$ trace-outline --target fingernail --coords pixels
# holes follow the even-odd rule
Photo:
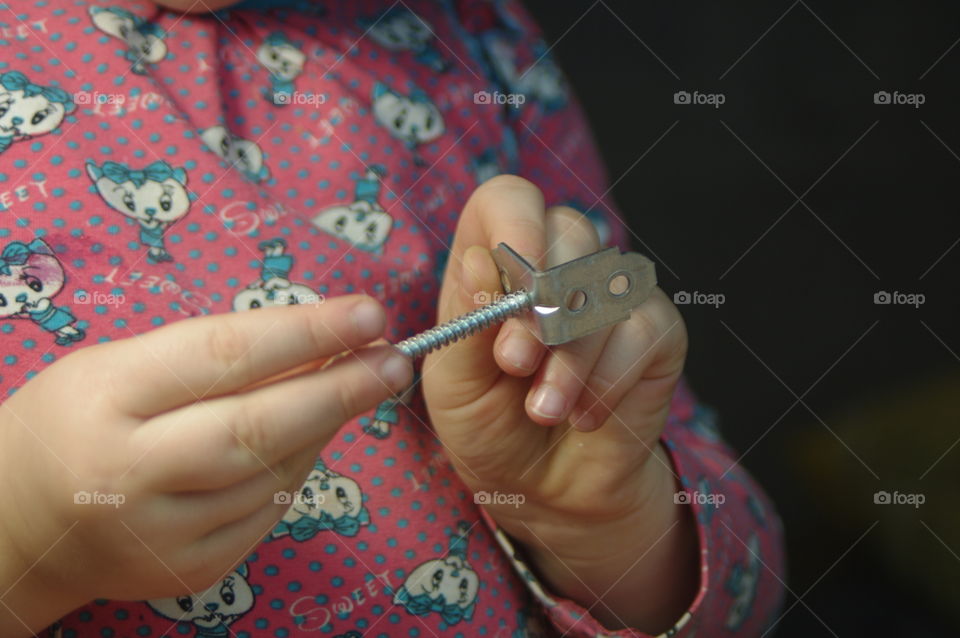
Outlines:
[[[527,371],[531,371],[536,367],[537,349],[535,345],[514,330],[506,337],[501,348],[501,354],[506,361],[519,370]]]
[[[359,334],[363,337],[370,339],[380,336],[383,332],[385,325],[385,319],[382,311],[378,304],[371,299],[367,298],[358,302],[351,311],[351,316],[357,328]]]
[[[542,417],[552,419],[560,418],[564,413],[566,405],[566,400],[560,391],[556,388],[550,385],[542,385],[537,391],[532,402],[531,407],[533,412]]]
[[[583,411],[579,408],[576,408],[571,414],[570,421],[574,428],[583,432],[589,432],[596,429],[596,417],[594,417],[592,413]]]
[[[388,357],[382,364],[380,370],[381,379],[396,393],[400,392],[410,384],[412,376],[412,369],[411,362],[406,357],[399,353],[391,353]]]

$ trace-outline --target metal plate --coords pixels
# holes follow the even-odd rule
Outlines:
[[[506,292],[523,289],[533,294],[534,310],[522,316],[521,320],[547,345],[557,345],[571,341],[628,319],[632,310],[646,301],[656,284],[655,268],[653,262],[639,253],[620,253],[617,248],[612,247],[539,272],[507,245],[502,243],[493,251],[493,257],[500,270]]]

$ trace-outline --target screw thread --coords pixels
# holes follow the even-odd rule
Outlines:
[[[528,292],[521,290],[504,295],[497,301],[427,330],[398,343],[395,347],[408,356],[415,359],[432,351],[481,331],[492,325],[498,324],[529,309],[533,302],[532,297]]]

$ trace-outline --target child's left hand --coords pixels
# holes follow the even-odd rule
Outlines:
[[[697,581],[698,555],[695,529],[687,508],[673,504],[677,488],[669,459],[658,442],[684,362],[687,344],[686,330],[678,311],[659,288],[623,323],[571,343],[547,348],[516,319],[428,355],[423,364],[423,389],[432,423],[460,477],[471,490],[515,497],[483,505],[504,531],[522,544],[529,558],[554,591],[579,601],[608,627],[629,626],[651,632],[668,629],[691,602]],[[478,188],[467,203],[458,226],[439,301],[439,321],[445,321],[476,308],[475,293],[485,290],[488,299],[501,290],[498,271],[488,251],[504,241],[541,270],[602,248],[590,221],[570,208],[545,208],[542,194],[534,185],[517,177],[500,176]]]

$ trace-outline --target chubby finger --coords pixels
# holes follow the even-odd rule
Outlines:
[[[610,332],[608,328],[572,342],[551,348],[539,370],[526,400],[526,410],[531,419],[543,425],[556,425],[564,421],[578,401],[585,383],[601,354]],[[546,257],[548,267],[563,263],[599,250],[600,242],[593,224],[579,212],[569,207],[553,207],[547,211],[546,223],[548,246]],[[509,344],[497,344],[504,350]]]
[[[409,360],[390,345],[362,349],[341,358],[322,370],[291,378],[241,394],[196,403],[151,419],[130,436],[136,478],[153,489],[167,491],[210,490],[222,488],[244,480],[306,448],[318,451],[345,422],[405,388],[411,382],[412,370]]]
[[[541,269],[546,265],[548,243],[546,211],[542,192],[531,182],[515,176],[503,175],[489,180],[476,190],[465,208],[454,246],[455,251],[462,246],[480,245],[492,250],[502,242],[507,244],[536,268]],[[528,376],[536,370],[545,352],[545,347],[516,319],[510,319],[498,330],[504,337],[495,350],[495,361],[503,371],[516,376]],[[496,279],[487,293],[500,291],[500,282]]]
[[[501,288],[499,274],[489,252],[503,241],[538,267],[542,265],[546,247],[544,202],[542,193],[530,182],[516,176],[498,176],[482,184],[468,200],[458,225],[439,303],[439,321],[445,321],[470,311],[490,300]],[[468,394],[488,388],[492,379],[502,372],[493,354],[493,343],[498,330],[489,330],[428,357],[424,364],[425,368],[439,373],[449,384]],[[523,327],[511,319],[500,329],[509,330]]]
[[[629,394],[634,397],[633,403],[644,407],[628,417],[630,422],[635,428],[644,429],[646,421],[654,422],[664,405],[668,405],[675,384],[682,370],[687,345],[685,328],[680,315],[661,289],[656,288],[647,302],[633,312],[630,319],[615,326],[598,361],[587,379],[586,386],[570,416],[570,423],[580,431],[591,431],[601,427]]]
[[[569,207],[555,206],[546,211],[544,229],[547,246],[544,258],[544,267],[551,267],[595,251],[599,248],[599,239],[594,228],[581,213]],[[494,350],[498,364],[507,373],[516,376],[528,376],[537,371],[547,350],[537,337],[533,334],[517,319],[505,324],[498,335]],[[589,223],[589,229],[582,223]]]
[[[210,565],[232,565],[238,563],[238,557],[247,555],[271,532],[286,510],[287,506],[269,503],[242,519],[228,523],[213,531],[179,551],[179,559],[182,564],[203,566]],[[216,578],[222,578],[228,575],[229,570],[215,576],[208,585],[212,585]],[[183,580],[191,583],[190,575],[182,575]],[[196,589],[200,589],[204,586],[200,584]]]
[[[218,528],[243,519],[277,500],[277,495],[284,492],[291,494],[298,492],[316,461],[318,451],[308,448],[298,452],[270,468],[265,468],[250,478],[218,490],[198,490],[162,494],[157,496],[159,507],[155,508],[155,525],[175,518],[180,524],[175,532],[177,541],[186,543],[208,534]]]
[[[488,388],[500,371],[491,353],[498,327],[491,327],[465,339],[454,342],[441,350],[427,355],[423,364],[423,374],[443,379],[445,391],[434,398],[433,405],[440,407],[447,405],[461,405],[473,401]],[[495,290],[499,277],[498,271],[488,250],[480,246],[472,246],[463,253],[461,271],[454,289],[445,284],[448,293],[445,300],[449,315],[460,315],[473,310],[485,304],[490,290]]]
[[[544,196],[536,185],[520,177],[509,175],[500,175],[489,180],[476,189],[464,207],[452,248],[454,255],[462,255],[470,246],[482,246],[491,250],[504,241],[536,267],[542,267],[547,247]]]
[[[330,298],[319,304],[276,307],[184,320],[137,337],[107,344],[98,354],[104,358],[112,401],[129,414],[147,417],[205,398],[231,393],[259,381],[322,358],[361,346],[382,335],[385,325],[384,312],[377,302],[363,294]]]
[[[203,531],[201,537],[192,536],[186,553],[191,554],[185,557],[185,564],[196,564],[198,558],[205,561],[216,560],[222,563],[230,563],[239,551],[243,555],[274,529],[276,524],[290,509],[291,505],[276,498],[277,492],[297,493],[303,486],[314,466],[317,458],[316,452],[304,450],[286,460],[278,467],[279,481],[271,474],[270,479],[258,477],[245,482],[250,499],[235,509],[230,507],[229,494],[223,491],[194,494],[196,499],[192,504],[201,514],[205,499],[209,499],[213,507],[219,506],[225,513],[221,522],[207,517],[203,522]]]

